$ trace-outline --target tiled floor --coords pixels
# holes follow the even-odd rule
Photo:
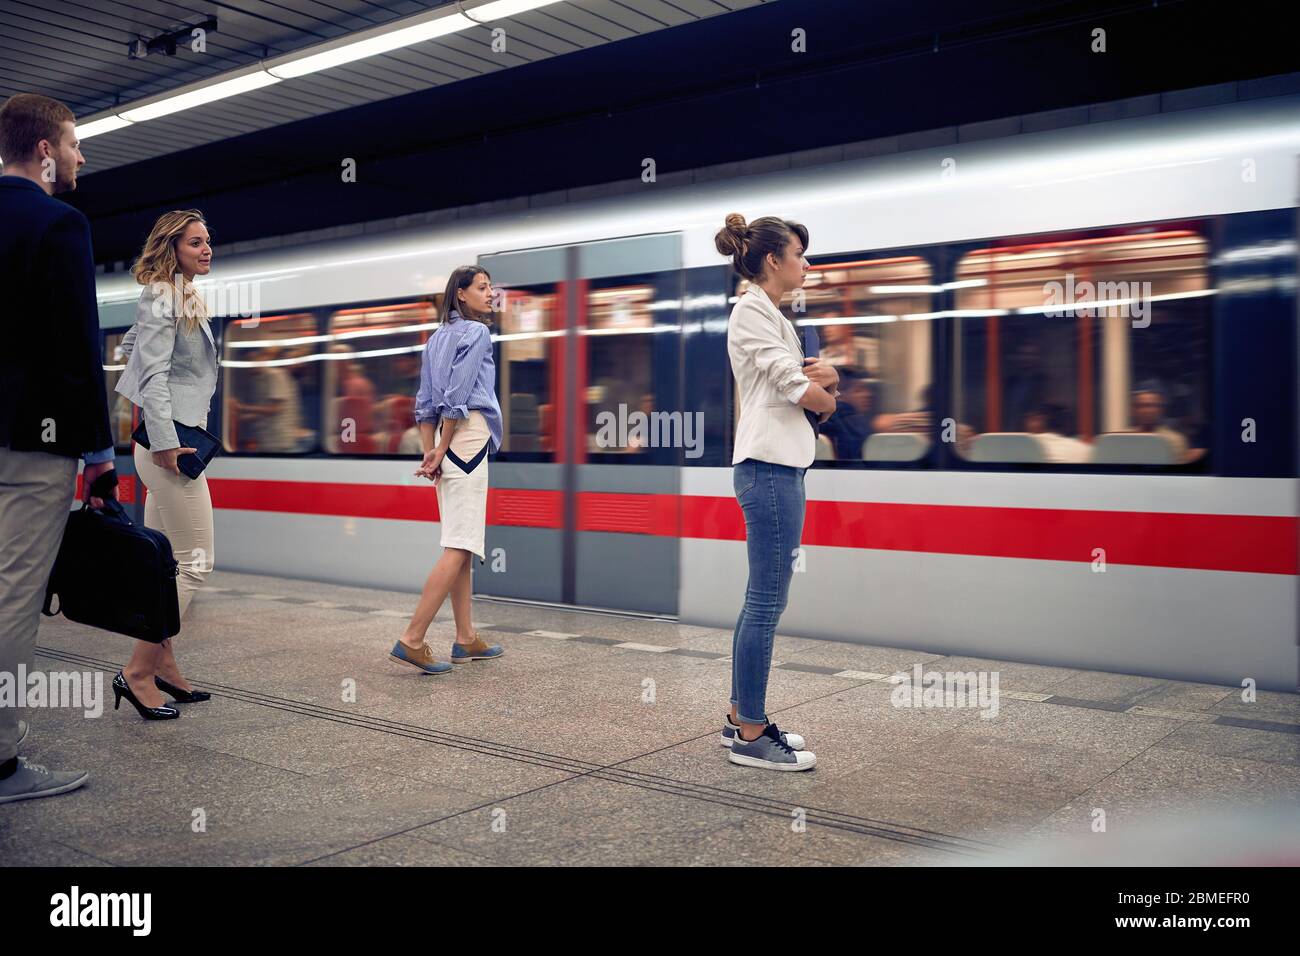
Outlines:
[[[429,678],[387,660],[415,595],[217,571],[191,609],[176,648],[187,677],[216,696],[209,703],[184,706],[181,720],[147,724],[127,708],[113,713],[108,681],[130,652],[129,640],[55,619],[42,622],[36,669],[101,673],[106,700],[100,717],[70,708],[33,709],[23,755],[57,769],[88,768],[90,784],[68,795],[0,807],[0,861],[7,865],[292,864],[332,865],[659,864],[780,865],[1259,861],[1300,839],[1300,696],[1262,691],[1253,702],[1232,688],[778,636],[768,705],[779,724],[806,736],[820,763],[810,773],[778,774],[733,766],[717,740],[729,686],[730,632],[658,621],[476,600],[480,631],[509,650],[505,657]],[[999,674],[998,706],[903,706],[887,675],[919,663],[929,670]],[[436,651],[448,652],[454,629],[441,618],[429,632]]]

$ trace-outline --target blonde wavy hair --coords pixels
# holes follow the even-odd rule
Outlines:
[[[156,296],[170,298],[173,314],[188,335],[198,329],[200,323],[209,317],[206,303],[193,284],[180,270],[176,248],[189,225],[195,222],[206,224],[203,214],[197,209],[168,211],[158,218],[131,270],[138,283],[150,287]]]

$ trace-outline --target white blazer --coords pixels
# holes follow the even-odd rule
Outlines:
[[[816,447],[816,437],[802,407],[797,404],[811,383],[803,371],[803,354],[798,333],[793,325],[779,310],[761,288],[752,283],[735,305],[729,317],[727,343],[732,370],[739,389],[739,415],[734,444],[733,465],[748,458],[805,469],[813,463]]]

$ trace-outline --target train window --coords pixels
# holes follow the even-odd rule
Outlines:
[[[673,408],[660,408],[655,381],[656,332],[677,329],[673,324],[656,322],[658,313],[677,308],[678,303],[660,298],[653,280],[639,281],[624,279],[594,281],[587,293],[587,321],[582,333],[586,364],[585,419],[588,460],[614,461],[631,459],[650,460],[652,448],[686,446],[685,417],[672,415]]]
[[[841,377],[836,413],[822,426],[816,453],[817,461],[912,461],[924,457],[929,449],[931,430],[930,389],[933,306],[932,266],[919,256],[896,256],[848,261],[821,262],[812,266],[805,281],[801,311],[786,303],[785,308],[803,336],[809,326],[817,332],[820,357],[836,367]],[[738,295],[748,287],[742,281]]]
[[[437,302],[440,297],[414,302],[339,310],[330,314],[329,335],[322,363],[322,442],[325,450],[333,454],[395,454],[420,456],[423,450],[414,416],[423,347],[437,325]]]
[[[227,324],[223,345],[223,444],[228,451],[267,453],[295,453],[313,450],[316,432],[314,411],[319,397],[321,342],[314,313],[298,313],[233,320]]]
[[[972,251],[962,258],[956,270],[954,432],[957,454],[976,462],[1179,465],[1202,459],[1208,446],[1209,370],[1211,315],[1207,240],[1192,229],[1166,230],[1003,245]]]
[[[128,398],[114,391],[128,360],[119,349],[127,329],[105,335],[104,350],[104,369],[111,429],[115,448],[120,451],[131,449],[131,436],[136,423],[134,416],[135,408]]]
[[[555,398],[559,385],[554,379],[561,365],[556,359],[564,347],[562,323],[559,319],[557,294],[552,289],[501,288],[502,304],[498,318],[497,393],[503,419],[501,452],[519,459],[552,460],[555,455]]]

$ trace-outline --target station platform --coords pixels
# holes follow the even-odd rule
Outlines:
[[[109,681],[130,653],[130,640],[54,618],[42,620],[35,669],[103,673],[104,713],[92,720],[70,707],[26,710],[31,731],[19,752],[54,769],[88,768],[92,779],[76,793],[0,807],[0,856],[7,865],[980,865],[1010,863],[1214,862],[1202,818],[1230,836],[1235,820],[1258,841],[1233,844],[1258,864],[1280,842],[1275,821],[1300,818],[1300,696],[1262,691],[1248,704],[1238,688],[777,636],[768,711],[782,728],[803,734],[819,761],[811,772],[777,773],[732,765],[718,739],[729,690],[730,631],[634,617],[475,599],[482,636],[507,648],[504,658],[429,677],[387,659],[417,595],[217,571],[191,608],[175,647],[185,675],[214,699],[184,706],[179,721],[143,722],[128,705],[114,713]],[[1000,678],[996,717],[972,707],[900,706],[888,676],[919,664],[927,671],[980,671]],[[448,606],[429,631],[430,644],[445,660],[454,634]]]

